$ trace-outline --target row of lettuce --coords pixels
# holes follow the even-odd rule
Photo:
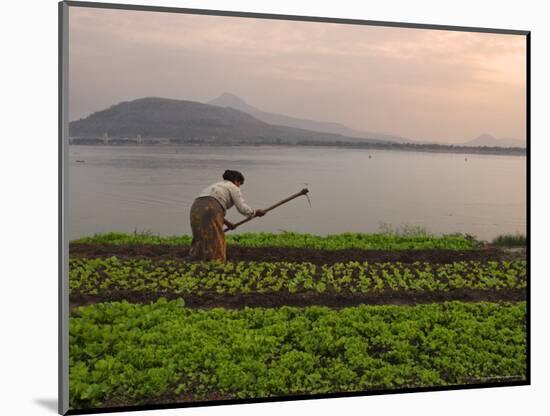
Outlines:
[[[364,294],[391,291],[442,292],[459,289],[495,290],[504,289],[522,289],[526,287],[526,260],[500,261],[461,261],[443,264],[433,264],[425,262],[405,263],[395,262],[373,263],[353,261],[326,265],[318,265],[307,262],[230,262],[225,264],[218,262],[187,262],[168,260],[155,260],[139,258],[121,259],[116,257],[88,259],[78,258],[70,259],[69,282],[71,294],[94,295],[119,291],[146,292],[201,295],[205,293],[231,294],[287,292],[293,293],[310,291],[321,293],[326,291]]]
[[[376,233],[372,234],[360,233],[344,233],[321,236],[304,233],[283,232],[279,233],[255,233],[227,234],[226,239],[228,244],[246,247],[273,247],[296,248],[327,249],[331,250],[344,249],[404,250],[411,249],[436,249],[459,250],[471,250],[478,247],[479,243],[470,237],[458,234],[454,235],[436,236],[427,234],[413,235],[408,236],[388,233]],[[106,244],[129,245],[191,245],[192,237],[187,235],[166,237],[149,234],[106,233],[78,239],[71,242],[73,244]]]
[[[171,403],[216,398],[261,398],[284,395],[336,393],[399,388],[459,385],[524,380],[526,368],[525,302],[509,303],[467,303],[451,302],[410,307],[365,305],[337,310],[324,307],[262,309],[258,308],[194,310],[185,308],[182,300],[171,301],[161,300],[146,306],[124,302],[103,303],[78,308],[70,317],[70,406],[77,409],[110,405],[110,400],[129,405],[152,403],[163,398]]]

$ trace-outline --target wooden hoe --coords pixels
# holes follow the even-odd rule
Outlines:
[[[273,205],[269,207],[264,210],[266,212],[270,211],[302,195],[306,195],[306,198],[308,198],[308,202],[311,204],[309,200],[309,196],[307,195],[309,191],[306,187],[300,191],[288,197]],[[234,224],[235,228],[251,220],[256,217],[250,217]],[[231,229],[227,228],[223,231],[225,232],[230,231],[230,230]]]

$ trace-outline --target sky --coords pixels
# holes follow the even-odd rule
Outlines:
[[[75,120],[123,101],[152,96],[207,102],[226,92],[233,93],[258,109],[318,121],[337,122],[355,129],[394,134],[411,139],[451,143],[461,143],[485,133],[501,138],[525,139],[526,113],[526,36],[342,24],[117,10],[69,7],[69,119]]]

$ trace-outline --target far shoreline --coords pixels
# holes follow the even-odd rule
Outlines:
[[[146,142],[139,143],[135,140],[123,139],[111,139],[109,143],[105,143],[100,139],[75,139],[68,143],[72,146],[80,146],[84,145],[91,146],[130,147],[163,146],[161,147],[182,146],[193,146],[216,147],[228,146],[239,147],[243,146],[252,147],[262,147],[267,146],[274,147],[299,147],[356,149],[365,150],[375,150],[398,151],[428,153],[437,153],[483,155],[527,156],[527,148],[522,148],[478,147],[466,146],[411,144],[401,144],[353,143],[331,143],[317,142],[299,143],[272,142],[268,143],[242,142],[201,142],[190,140],[186,141],[172,140],[168,142],[162,142],[151,139]]]

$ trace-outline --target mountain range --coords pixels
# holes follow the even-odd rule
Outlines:
[[[236,95],[228,93],[223,93],[218,97],[208,102],[208,104],[236,109],[251,115],[257,119],[273,125],[281,125],[313,131],[342,135],[347,137],[366,138],[387,142],[406,143],[411,143],[414,141],[401,137],[378,132],[364,131],[359,131],[348,127],[338,123],[328,122],[322,122],[298,118],[276,113],[266,112],[250,105]]]
[[[243,144],[325,144],[352,143],[362,144],[375,143],[391,145],[405,144],[412,145],[437,145],[437,143],[415,141],[395,135],[377,132],[356,130],[338,123],[314,121],[271,112],[265,112],[249,104],[237,96],[229,93],[224,93],[205,104],[193,101],[151,97],[122,102],[78,120],[69,123],[69,135],[73,138],[81,138],[96,139],[105,135],[111,138],[166,138],[176,142],[234,143]],[[488,134],[483,134],[474,139],[454,146],[483,147],[514,147],[525,148],[525,142],[513,139],[498,139]]]

